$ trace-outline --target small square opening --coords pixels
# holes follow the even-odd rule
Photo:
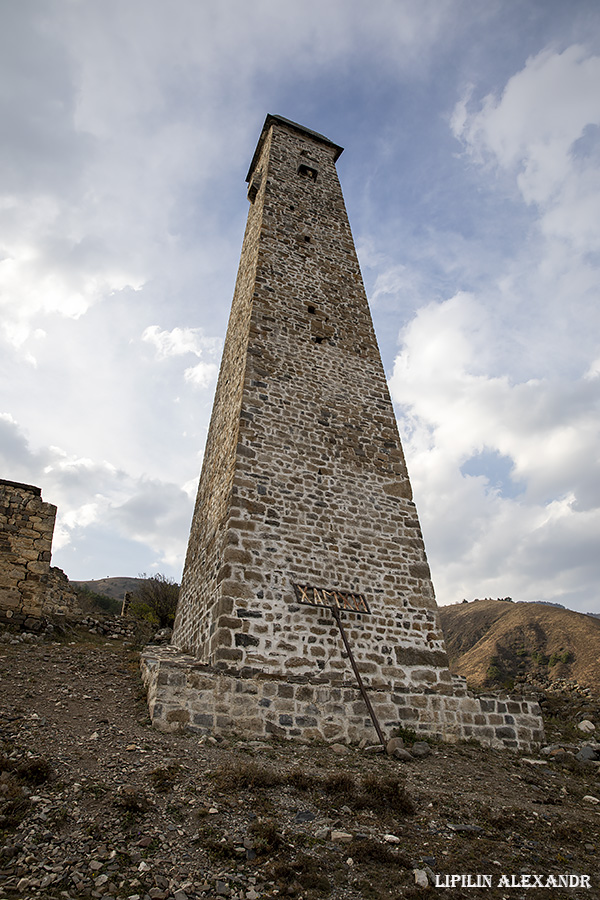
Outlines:
[[[298,174],[304,177],[311,179],[312,181],[316,181],[318,176],[318,170],[309,166],[305,164],[300,164],[298,168]]]

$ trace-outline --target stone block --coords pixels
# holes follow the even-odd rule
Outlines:
[[[0,588],[0,607],[7,609],[15,610],[21,606],[21,595],[18,590],[9,588]]]
[[[213,728],[215,721],[214,715],[208,714],[201,714],[197,713],[192,715],[192,724],[196,727],[209,728]]]
[[[495,728],[495,733],[496,737],[502,740],[516,740],[516,733],[514,728],[509,726],[500,726]]]
[[[30,560],[27,564],[27,572],[36,575],[46,575],[49,570],[49,566],[47,562],[40,562],[36,560]]]
[[[236,661],[240,661],[243,657],[243,652],[239,649],[231,649],[218,647],[215,651],[215,662],[225,661],[223,662]]]
[[[217,626],[218,630],[224,629],[225,630],[236,630],[242,628],[242,623],[239,617],[235,617],[226,615],[221,615],[217,620]],[[227,645],[230,646],[231,642]]]

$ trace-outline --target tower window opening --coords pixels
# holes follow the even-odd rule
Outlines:
[[[318,170],[304,164],[300,164],[298,168],[298,174],[304,177],[306,177],[316,182],[318,175]]]
[[[262,180],[262,169],[259,172],[255,174],[252,180],[249,185],[247,195],[250,202],[253,203],[261,186]]]

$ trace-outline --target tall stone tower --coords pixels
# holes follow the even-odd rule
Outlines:
[[[331,641],[316,640],[311,628],[324,613],[298,604],[294,584],[365,596],[371,613],[355,617],[354,651],[365,680],[389,681],[402,665],[446,666],[422,536],[335,164],[342,150],[328,139],[280,117],[268,115],[248,174],[250,209],[189,544],[173,642],[208,663],[296,674],[347,668]]]
[[[171,647],[165,651],[148,648],[142,662],[153,722],[164,728],[241,728],[248,734],[358,739],[372,726],[365,706],[371,695],[384,731],[404,722],[426,733],[454,737],[472,735],[472,714],[482,710],[477,700],[462,720],[457,711],[468,699],[465,685],[449,673],[423,540],[335,164],[342,149],[323,136],[279,116],[267,116],[247,176],[250,209],[196,503]],[[346,655],[348,647],[369,694],[358,695]],[[349,644],[346,649],[337,626],[342,619]],[[493,742],[494,729],[478,736]]]

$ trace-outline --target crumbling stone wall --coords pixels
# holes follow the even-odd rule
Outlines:
[[[21,625],[27,617],[38,617],[42,615],[48,588],[53,534],[57,509],[54,505],[43,501],[40,488],[29,485],[0,479],[0,619]]]
[[[78,616],[83,614],[79,604],[79,599],[77,593],[71,586],[66,574],[59,567],[50,567],[47,590],[43,603],[43,613],[49,615],[59,615]]]

